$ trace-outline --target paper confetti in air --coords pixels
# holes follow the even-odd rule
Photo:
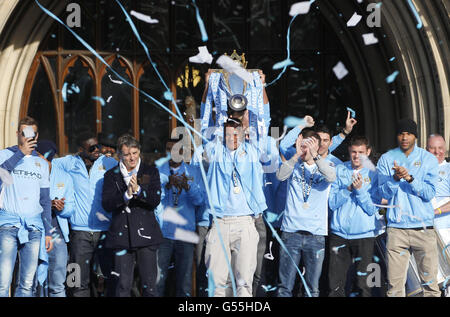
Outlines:
[[[113,96],[109,96],[107,100],[107,102],[108,104],[111,100]]]
[[[156,167],[160,167],[166,163],[166,162],[170,161],[171,157],[170,153],[167,153],[169,154],[165,157],[159,159],[155,161],[155,163]]]
[[[223,55],[217,60],[217,64],[219,65],[224,69],[231,74],[235,74],[242,79],[249,83],[253,83],[253,75],[234,61],[229,56]]]
[[[138,230],[138,235],[143,238],[147,239],[151,239],[151,236],[148,236],[142,235],[140,231],[143,231],[144,229],[145,228],[141,228],[139,229]]]
[[[376,171],[376,167],[370,159],[365,155],[360,155],[361,162],[363,167],[369,169],[371,171]]]
[[[346,107],[347,111],[351,113],[351,118],[356,118],[356,111],[351,108],[347,107],[347,109]]]
[[[105,215],[99,212],[96,213],[97,218],[101,221],[110,221]]]
[[[127,252],[127,250],[125,249],[121,251],[114,253],[118,256],[122,256],[126,254]]]
[[[199,53],[195,56],[193,56],[189,58],[189,62],[193,63],[197,63],[201,64],[206,63],[211,64],[213,60],[213,56],[209,53],[207,47],[205,46],[201,46],[203,47],[198,47]]]
[[[290,9],[289,15],[291,16],[295,16],[301,14],[307,14],[310,10],[311,3],[314,1],[304,1],[302,2],[298,2],[293,4]]]
[[[192,231],[185,230],[180,228],[176,228],[174,235],[174,239],[180,241],[188,242],[191,243],[196,244],[199,242],[199,238],[198,234]]]
[[[103,107],[105,104],[106,104],[104,99],[102,97],[94,96],[93,95],[92,99],[95,100],[99,101]]]
[[[423,27],[423,23],[417,10],[412,1],[413,0],[408,0],[408,3],[417,21],[416,29],[421,29]]]
[[[362,257],[355,257],[357,258],[353,258],[353,263],[357,262],[362,260]]]
[[[370,33],[366,34],[363,34],[363,39],[366,46],[378,43],[378,39],[375,37],[374,33]]]
[[[306,125],[306,121],[302,118],[298,118],[294,116],[290,116],[284,119],[284,125],[288,127],[289,128],[293,128],[298,126],[302,126],[305,127]]]
[[[355,12],[348,22],[347,23],[347,27],[352,27],[356,26],[361,20],[362,18],[363,17],[359,15]]]
[[[135,10],[131,10],[130,14],[134,16],[138,19],[145,22],[150,24],[154,24],[159,22],[160,21],[156,19],[152,19],[150,16],[134,11]]]
[[[367,276],[368,274],[369,273],[365,273],[358,271],[357,274],[359,276]]]
[[[334,254],[338,254],[339,250],[340,249],[346,247],[345,243],[344,245],[339,246],[335,247],[332,248],[332,251],[336,253]]]
[[[200,12],[198,7],[196,4],[195,0],[192,0],[194,6],[196,11],[196,17],[202,36],[202,41],[204,42],[208,41],[208,37],[204,23],[200,15]]]
[[[123,81],[117,80],[113,80],[111,76],[112,75],[108,75],[111,82],[113,82],[113,83],[122,85],[123,83]]]
[[[118,276],[119,278],[120,274],[118,273],[113,271],[112,270],[110,274],[113,275]]]
[[[270,241],[269,248],[269,253],[264,255],[264,258],[270,260],[274,260],[274,256],[273,256],[271,248],[272,248],[273,241]]]
[[[286,67],[288,67],[295,64],[294,63],[292,60],[288,59],[285,60],[280,62],[279,62],[273,65],[273,69],[276,70]]]
[[[266,285],[262,285],[261,287],[263,288],[265,292],[269,292],[274,291],[278,288],[276,286]]]
[[[386,82],[390,84],[390,83],[394,82],[398,75],[399,75],[399,71],[395,71],[395,72],[391,74],[391,75],[386,78]]]
[[[343,79],[344,77],[348,75],[348,73],[349,73],[344,64],[340,61],[333,69],[334,72],[336,76],[339,80]]]
[[[316,254],[316,258],[319,259],[320,258],[320,254],[323,252],[325,252],[325,249],[321,249],[317,251]]]
[[[171,207],[167,207],[164,211],[162,217],[163,215],[163,221],[171,222],[171,223],[183,226],[184,224],[185,226],[188,222],[185,218],[178,213],[177,210]]]

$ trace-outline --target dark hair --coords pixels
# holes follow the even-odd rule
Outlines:
[[[128,134],[123,134],[125,135],[120,136],[117,142],[117,149],[120,154],[122,154],[122,148],[124,145],[130,148],[132,147],[137,148],[140,150],[141,149],[141,145],[140,144],[132,135]]]
[[[302,130],[301,134],[305,140],[306,139],[312,137],[316,138],[318,140],[319,148],[321,145],[321,139],[317,132],[312,129],[308,128]]]
[[[332,133],[328,126],[324,124],[320,124],[322,125],[319,125],[313,130],[317,133],[325,133],[329,135],[331,140],[332,136]]]
[[[36,120],[33,118],[29,116],[25,116],[24,118],[20,119],[19,123],[18,124],[18,131],[19,131],[21,126],[24,125],[31,126],[35,125],[38,129],[38,124]]]
[[[83,148],[86,141],[90,139],[96,139],[97,137],[93,133],[89,132],[85,131],[87,132],[84,132],[80,133],[76,139],[76,145]]]
[[[354,146],[360,146],[365,145],[367,149],[370,149],[371,147],[371,145],[367,137],[363,136],[355,136],[353,137],[352,137],[349,143],[349,147]]]
[[[238,119],[233,118],[229,118],[224,124],[224,129],[225,129],[229,127],[236,128],[242,127],[243,126],[241,121]]]

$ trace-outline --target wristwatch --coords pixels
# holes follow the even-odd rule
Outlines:
[[[321,157],[322,156],[318,155],[312,159],[315,161],[315,162],[321,159]]]
[[[410,180],[406,182],[411,183],[414,181],[414,178],[411,174],[410,176]]]
[[[343,128],[341,132],[344,136],[348,137],[347,136],[350,134],[345,132],[345,128],[344,129]]]

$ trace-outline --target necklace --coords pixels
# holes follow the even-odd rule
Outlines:
[[[302,180],[301,178],[302,186],[302,190],[304,201],[303,205],[303,209],[307,210],[310,207],[308,203],[308,200],[311,192],[313,179],[318,169],[316,168],[312,174],[311,174],[308,186],[305,191],[306,183],[305,172],[305,168],[304,163],[301,164],[302,174]]]

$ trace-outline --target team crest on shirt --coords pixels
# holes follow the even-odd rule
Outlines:
[[[370,177],[366,177],[365,179],[364,177],[364,182],[370,184],[371,182],[371,181]]]
[[[421,162],[419,161],[417,162],[415,162],[414,165],[416,167],[420,167],[421,166]]]
[[[441,171],[438,173],[442,176],[445,176],[446,172],[445,174],[445,171]]]
[[[98,170],[101,171],[106,171],[105,167],[103,165],[99,165]]]
[[[243,156],[247,154],[245,150],[243,151],[238,155]]]
[[[39,162],[35,162],[35,165],[40,168],[41,168],[41,166]]]
[[[58,189],[60,189],[64,188],[65,184],[63,183],[59,183],[56,185]]]

